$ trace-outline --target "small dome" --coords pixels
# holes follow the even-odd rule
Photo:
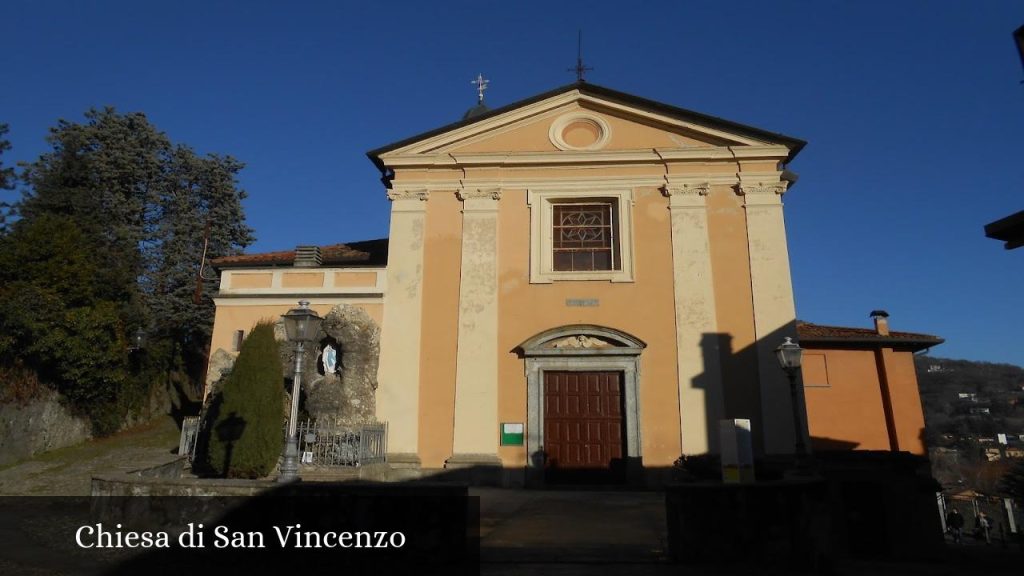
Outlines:
[[[486,105],[481,102],[466,111],[462,118],[464,120],[472,118],[483,114],[489,111],[489,109]]]

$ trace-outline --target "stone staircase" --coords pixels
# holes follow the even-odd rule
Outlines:
[[[299,475],[303,481],[312,482],[334,482],[355,481],[361,478],[359,467],[301,467],[299,471]]]

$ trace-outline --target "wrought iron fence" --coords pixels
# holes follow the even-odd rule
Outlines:
[[[990,542],[1005,542],[1009,540],[1019,540],[1024,532],[1024,513],[1019,504],[1008,498],[993,497],[967,492],[958,494],[937,494],[939,509],[942,520],[943,529],[949,531],[944,518],[955,507],[965,520],[963,530],[965,537],[973,537],[974,540]],[[990,528],[987,535],[979,522],[980,513],[984,513],[988,520]]]
[[[351,467],[375,463],[385,462],[386,438],[386,424],[369,424],[353,428],[325,424],[311,420],[299,421],[297,428],[299,451],[303,465],[332,467],[345,466]]]
[[[385,461],[386,445],[386,425],[382,423],[368,425],[362,426],[360,441],[360,453],[361,463],[366,464],[382,463]]]
[[[178,452],[179,456],[183,455],[187,455],[190,462],[194,461],[198,436],[199,437],[200,417],[198,416],[183,418],[179,443]]]

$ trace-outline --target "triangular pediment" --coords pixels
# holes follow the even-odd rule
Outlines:
[[[495,110],[370,152],[369,156],[381,166],[403,158],[470,155],[525,154],[556,154],[560,152],[589,152],[616,153],[639,150],[694,151],[732,147],[774,147],[790,158],[805,144],[800,140],[708,116],[583,83],[573,85]]]

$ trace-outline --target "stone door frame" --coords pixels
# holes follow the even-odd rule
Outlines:
[[[571,325],[545,331],[529,339],[518,347],[518,351],[525,360],[527,383],[527,460],[526,481],[528,486],[544,486],[544,407],[544,371],[621,372],[624,395],[625,456],[627,463],[627,483],[642,484],[642,445],[640,431],[639,395],[640,357],[646,344],[633,336],[614,329],[593,325]],[[559,345],[571,339],[580,339],[581,345]]]

